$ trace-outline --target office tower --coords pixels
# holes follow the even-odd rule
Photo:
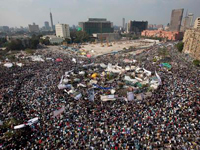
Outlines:
[[[149,24],[148,27],[148,29],[152,30],[153,28],[153,24]]]
[[[94,33],[112,33],[114,32],[113,23],[104,18],[89,18],[87,22],[79,22],[79,26],[82,30],[83,31],[87,32],[90,36],[91,35]]]
[[[128,26],[127,32],[130,33],[140,34],[142,31],[147,29],[148,27],[148,21],[129,21]]]
[[[191,13],[188,14],[187,12],[186,15],[183,20],[183,29],[185,30],[192,27],[193,21],[193,16],[195,16]]]
[[[48,31],[50,30],[49,22],[47,20],[45,23],[44,21],[45,30]]]
[[[196,19],[194,25],[195,30],[196,29],[200,29],[200,17],[199,17],[197,18]]]
[[[70,39],[70,32],[69,25],[67,24],[58,24],[55,26],[56,30],[56,35],[57,37],[66,38]]]
[[[50,15],[51,27],[51,31],[54,31],[53,19],[52,14],[50,11]]]
[[[29,31],[30,32],[39,32],[39,26],[34,23],[32,24],[34,25],[28,25]]]
[[[188,16],[190,24],[189,24],[191,28],[193,26],[193,22],[194,14],[193,13],[189,13]]]
[[[161,24],[159,24],[158,26],[157,24],[157,29],[163,28],[165,27]]]
[[[4,32],[9,32],[10,30],[11,29],[7,26],[2,26],[3,33]]]
[[[179,33],[180,29],[182,20],[183,14],[184,9],[175,9],[173,10],[172,11],[171,18],[170,27],[170,31],[178,31]]]
[[[122,21],[122,26],[124,30],[125,28],[125,18],[123,18]]]

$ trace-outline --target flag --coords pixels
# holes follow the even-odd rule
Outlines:
[[[159,84],[160,85],[162,85],[162,81],[160,77],[155,70],[156,77],[158,78]]]

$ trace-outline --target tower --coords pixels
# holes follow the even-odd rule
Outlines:
[[[125,18],[123,18],[122,21],[122,26],[124,30],[125,28]]]
[[[50,10],[50,15],[51,27],[51,31],[54,31],[53,20],[51,11]]]
[[[179,33],[180,29],[182,20],[184,9],[174,9],[173,11],[172,9],[171,18],[170,27],[170,31],[178,31]]]

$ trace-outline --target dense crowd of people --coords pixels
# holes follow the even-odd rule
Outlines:
[[[199,124],[200,116],[200,70],[185,60],[183,55],[179,53],[172,47],[168,48],[169,57],[171,58],[172,69],[168,70],[159,66],[160,61],[153,63],[153,58],[158,54],[159,46],[154,46],[153,48],[138,55],[133,55],[129,53],[123,53],[109,54],[89,59],[76,57],[78,63],[73,63],[71,56],[65,55],[59,53],[41,52],[43,56],[54,58],[63,58],[62,62],[49,61],[41,62],[32,62],[27,64],[22,67],[14,67],[10,68],[0,67],[0,119],[3,123],[7,123],[6,127],[0,126],[0,146],[4,149],[24,149],[103,149],[184,149],[200,149],[200,128]],[[125,58],[130,59],[136,59],[140,65],[153,72],[157,69],[162,79],[162,84],[157,90],[153,91],[152,96],[142,100],[127,101],[119,100],[108,102],[102,102],[97,94],[95,101],[90,101],[83,97],[79,100],[75,100],[72,96],[57,87],[62,75],[67,71],[80,67],[84,64],[96,63],[115,64],[125,65],[123,61]],[[16,130],[13,129],[13,124],[17,125],[35,117],[39,117],[39,121],[35,124]],[[59,117],[52,118],[52,112],[62,107],[65,106],[65,110]]]

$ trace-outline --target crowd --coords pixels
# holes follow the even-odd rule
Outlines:
[[[77,63],[73,63],[70,56],[57,53],[43,53],[42,55],[46,57],[57,58],[63,58],[62,62],[49,61],[41,62],[33,62],[22,67],[16,67],[10,68],[0,67],[0,120],[4,123],[11,125],[6,127],[0,126],[0,148],[5,149],[100,149],[181,149],[185,150],[190,149],[200,149],[200,128],[199,124],[200,116],[200,70],[184,60],[183,56],[171,47],[169,53],[171,59],[172,69],[168,70],[159,66],[159,62],[152,63],[155,55],[158,55],[158,45],[151,49],[135,56],[128,53],[121,53],[99,56],[96,59],[76,58]],[[128,102],[123,100],[119,100],[108,102],[102,102],[97,94],[94,102],[83,97],[79,100],[74,100],[73,96],[61,90],[59,90],[57,86],[60,81],[62,75],[67,71],[74,69],[76,70],[84,64],[96,63],[115,64],[125,65],[123,61],[125,58],[140,60],[138,65],[145,66],[146,69],[153,72],[157,69],[162,79],[162,84],[157,90],[153,91],[152,96],[142,100],[136,100]],[[39,121],[35,124],[18,130],[13,130],[12,119],[16,120],[15,125],[25,122],[35,117],[39,117]],[[60,116],[53,118],[51,113],[63,106],[65,106],[65,110]]]

